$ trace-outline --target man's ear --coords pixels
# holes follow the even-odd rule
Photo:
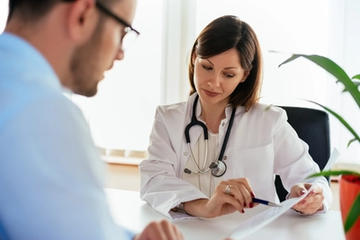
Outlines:
[[[244,73],[244,75],[241,81],[241,83],[246,81],[247,78],[250,73],[250,70],[246,70]]]
[[[98,18],[99,18],[94,0],[79,0],[74,2],[69,6],[66,18],[66,25],[69,38],[77,44],[81,44],[87,41],[91,36],[98,22]]]

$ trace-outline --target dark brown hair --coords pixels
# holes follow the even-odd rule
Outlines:
[[[8,19],[9,21],[16,11],[20,14],[17,15],[22,17],[21,18],[27,21],[36,20],[47,13],[55,4],[61,1],[62,0],[9,0],[9,12]]]
[[[199,57],[205,59],[222,53],[231,49],[236,49],[239,55],[240,63],[243,69],[250,72],[246,80],[238,85],[230,96],[229,102],[233,107],[244,106],[247,112],[259,99],[262,82],[262,58],[260,46],[256,35],[253,29],[245,22],[240,20],[237,16],[227,15],[215,19],[204,28],[197,38],[192,48],[189,63],[189,77],[191,88],[190,95],[196,92],[194,81],[194,66],[193,59],[195,54]]]
[[[19,16],[25,21],[35,21],[39,19],[43,16],[47,14],[57,3],[64,2],[74,2],[77,0],[9,0],[9,8],[8,21],[10,20],[14,13],[15,12],[19,12],[18,16]],[[100,2],[108,6],[110,6],[115,2],[121,0],[100,0]]]

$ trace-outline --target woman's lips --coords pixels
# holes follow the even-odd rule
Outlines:
[[[205,94],[211,97],[215,97],[219,95],[219,93],[208,91],[204,89]]]

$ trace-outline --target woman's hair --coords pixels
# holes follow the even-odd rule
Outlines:
[[[227,15],[215,19],[204,28],[197,38],[192,48],[189,63],[189,77],[191,88],[190,95],[196,92],[194,81],[194,63],[193,61],[195,53],[198,57],[205,59],[222,53],[231,49],[235,49],[237,50],[242,68],[246,71],[250,71],[246,80],[238,85],[234,91],[230,96],[229,102],[233,107],[244,106],[247,112],[258,100],[260,95],[262,80],[262,58],[260,46],[256,35],[253,29],[246,22],[242,21],[236,16]]]

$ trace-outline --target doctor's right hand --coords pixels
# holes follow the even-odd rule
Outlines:
[[[166,220],[163,220],[159,221],[154,221],[147,225],[143,231],[135,236],[132,240],[183,240],[184,238],[182,234],[177,227],[168,221]]]
[[[259,204],[252,202],[252,197],[254,197],[254,194],[247,178],[236,178],[223,181],[217,186],[213,194],[210,199],[199,199],[183,203],[184,209],[187,213],[194,216],[211,218],[228,214],[238,211],[241,213],[244,213],[244,208],[251,208]]]

